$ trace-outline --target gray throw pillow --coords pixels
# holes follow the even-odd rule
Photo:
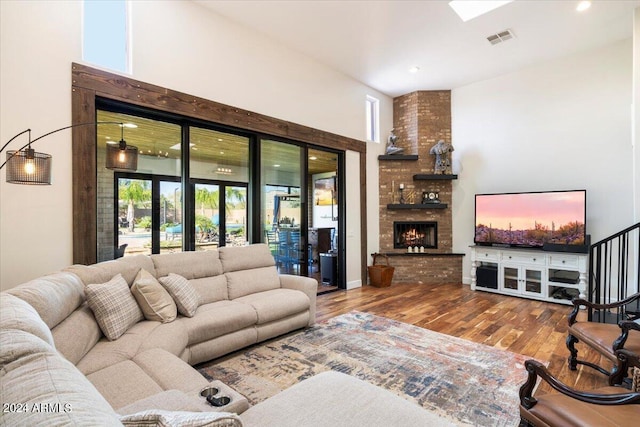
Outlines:
[[[94,313],[96,320],[102,331],[109,340],[115,340],[122,336],[129,328],[144,319],[144,315],[133,296],[127,283],[121,274],[117,274],[108,282],[100,284],[90,284],[86,286],[85,291],[88,305]]]
[[[165,288],[175,301],[179,313],[187,317],[193,317],[199,305],[199,295],[191,283],[184,277],[173,273],[159,279],[160,282]]]

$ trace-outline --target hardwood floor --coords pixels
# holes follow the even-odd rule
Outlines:
[[[317,320],[321,321],[354,310],[361,311],[393,319],[435,331],[532,357],[548,364],[550,372],[569,386],[585,390],[607,385],[606,377],[591,368],[578,364],[578,371],[570,371],[567,366],[568,349],[565,344],[567,333],[567,316],[571,310],[570,306],[549,303],[470,290],[468,285],[439,285],[395,284],[387,288],[365,286],[347,291],[340,291],[319,295],[317,299]],[[584,345],[578,343],[579,358],[600,364],[609,370],[611,364]],[[544,394],[552,389],[544,382],[535,394]],[[587,315],[581,313],[582,319]]]

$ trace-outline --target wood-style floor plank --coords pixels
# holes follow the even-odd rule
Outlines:
[[[571,310],[570,306],[543,302],[470,290],[469,286],[457,284],[443,285],[396,284],[386,288],[377,288],[366,286],[347,291],[340,291],[317,296],[317,320],[323,320],[355,310],[382,316],[446,334],[532,357],[548,363],[549,370],[568,386],[586,390],[607,385],[607,378],[593,369],[580,365],[577,371],[570,371],[567,366],[568,350],[565,344],[567,333],[567,316]],[[579,358],[600,364],[609,369],[610,363],[586,346],[578,343]],[[543,394],[552,390],[546,384],[542,384],[536,394]]]

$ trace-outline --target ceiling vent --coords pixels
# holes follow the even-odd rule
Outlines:
[[[496,34],[493,34],[487,37],[487,40],[493,45],[499,44],[500,43],[511,39],[515,37],[515,36],[511,30],[508,29],[503,31]]]

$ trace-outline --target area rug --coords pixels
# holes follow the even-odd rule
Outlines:
[[[314,327],[263,343],[199,366],[200,373],[208,378],[221,380],[246,396],[251,404],[255,404],[307,378],[324,371],[333,370],[348,374],[389,390],[461,425],[492,426],[517,426],[519,419],[518,389],[527,380],[524,362],[528,357],[370,314],[354,311],[319,323]]]

